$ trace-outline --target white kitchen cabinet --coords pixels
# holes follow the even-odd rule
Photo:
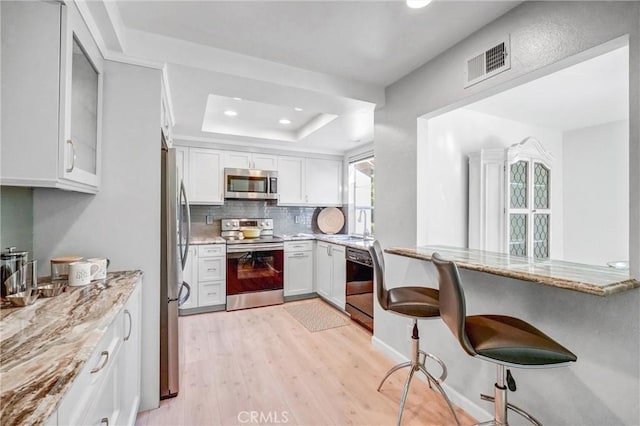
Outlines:
[[[118,395],[120,399],[119,405],[120,409],[117,423],[131,425],[135,424],[140,401],[141,373],[141,291],[138,286],[131,295],[124,308],[122,318],[124,332],[123,333],[121,353],[118,368],[119,379],[117,389],[119,389]]]
[[[96,194],[100,185],[101,160],[103,59],[92,36],[73,2],[1,2],[2,31],[2,144],[1,185],[40,187],[52,187]]]
[[[469,248],[484,250],[545,259],[550,257],[551,247],[551,176],[553,156],[543,148],[539,141],[530,137],[506,149],[486,149],[469,155]]]
[[[161,87],[161,129],[167,143],[171,146],[173,138],[173,125],[171,118],[171,114],[169,105],[169,101],[166,88],[163,79],[163,83]]]
[[[334,160],[306,158],[305,173],[306,203],[315,206],[342,206],[342,162]]]
[[[195,308],[198,307],[198,283],[197,279],[198,275],[198,271],[197,246],[190,246],[185,267],[182,273],[183,279],[190,287],[190,294],[188,299],[179,306],[179,310]]]
[[[224,154],[224,168],[258,169],[259,170],[277,170],[277,156],[268,154],[245,152],[226,151]]]
[[[57,415],[57,425],[81,424],[99,425],[104,424],[134,424],[140,401],[141,343],[141,305],[140,284],[139,282],[124,307],[115,317],[83,368],[74,380],[70,388],[58,406]]]
[[[345,310],[346,283],[346,250],[344,246],[318,241],[316,249],[316,290],[319,295],[339,308]]]
[[[219,204],[223,204],[223,171],[221,167],[222,163],[222,152],[210,149],[196,148],[191,147],[189,150],[189,168],[188,195],[190,204],[212,205]]]
[[[288,241],[284,243],[284,269],[284,296],[295,296],[309,294],[313,292],[314,271],[313,267],[314,263],[313,254],[313,240],[307,241]]]
[[[218,305],[222,305],[226,303],[226,246],[223,244],[205,245],[198,246],[198,307],[202,307]]]
[[[342,206],[342,162],[337,160],[281,156],[278,159],[278,183],[279,205]]]
[[[301,205],[305,204],[304,180],[304,169],[305,159],[301,157],[294,157],[280,156],[278,159],[278,204],[283,205]]]

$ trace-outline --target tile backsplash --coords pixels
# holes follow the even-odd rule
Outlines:
[[[309,207],[291,207],[279,206],[272,201],[226,200],[224,205],[218,206],[193,205],[190,207],[192,226],[192,234],[199,236],[215,236],[220,234],[221,219],[230,218],[270,218],[274,220],[274,232],[279,235],[283,234],[304,233],[316,233],[320,232],[317,227],[317,216],[323,208]],[[213,221],[210,225],[206,223],[206,216],[211,216]],[[339,232],[345,232],[344,228]]]

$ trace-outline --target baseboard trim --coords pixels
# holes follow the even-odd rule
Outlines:
[[[445,381],[441,385],[449,398],[452,402],[473,417],[479,422],[489,421],[493,418],[492,414],[487,411],[468,398],[449,386]],[[398,363],[409,361],[408,358],[375,336],[372,336],[371,340],[371,344],[382,353]],[[426,383],[426,378],[421,374],[415,375],[421,380]]]

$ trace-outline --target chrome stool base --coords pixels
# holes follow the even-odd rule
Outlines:
[[[507,402],[507,389],[505,381],[505,366],[498,364],[497,367],[497,382],[494,387],[494,396],[492,396],[481,394],[481,399],[485,401],[489,401],[494,403],[494,418],[493,420],[476,424],[476,426],[508,426],[507,409],[511,410],[523,417],[535,426],[542,426],[542,423],[525,411],[517,406]]]
[[[459,420],[451,402],[446,394],[440,384],[447,378],[447,370],[445,364],[436,356],[419,349],[419,338],[417,324],[417,320],[413,319],[412,349],[412,357],[411,361],[405,362],[392,367],[387,373],[380,383],[377,390],[380,391],[385,381],[395,372],[406,367],[410,369],[407,379],[404,386],[399,409],[397,421],[397,425],[400,426],[404,408],[411,381],[415,372],[420,371],[426,376],[428,384],[432,390],[432,383],[442,395],[454,417],[457,425],[460,425]],[[442,371],[441,376],[437,378],[430,374],[426,367],[426,361],[428,357],[440,365]]]

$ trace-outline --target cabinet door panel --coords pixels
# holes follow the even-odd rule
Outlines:
[[[241,168],[246,169],[251,168],[251,153],[245,152],[238,152],[228,151],[224,153],[224,168]]]
[[[254,153],[252,157],[252,168],[263,170],[277,170],[277,157],[273,155],[264,154],[258,153]]]
[[[220,166],[221,162],[221,153],[213,150],[196,148],[189,148],[189,172],[190,176],[189,183],[190,187],[189,192],[191,198],[189,201],[193,204],[220,204],[223,202],[222,191],[222,178]]]
[[[282,156],[278,158],[278,186],[279,204],[301,205],[305,203],[303,179],[304,179],[304,159],[296,157],[286,157]]]
[[[333,206],[342,204],[342,165],[341,161],[308,158],[306,161],[305,174],[306,178],[305,182],[307,199],[307,203],[318,206]]]
[[[284,290],[284,295],[288,296],[306,294],[313,292],[313,263],[312,252],[299,252],[287,253],[285,261]]]
[[[179,306],[179,309],[188,309],[198,307],[198,268],[197,247],[190,247],[189,252],[183,273],[183,279],[190,287],[190,294],[188,299],[183,304]]]
[[[198,277],[199,281],[221,280],[225,279],[225,257],[214,257],[210,258],[198,258]]]
[[[316,253],[316,290],[318,294],[326,298],[330,298],[332,273],[332,262],[329,251],[329,243],[318,243]]]
[[[225,281],[217,281],[215,282],[200,282],[199,285],[198,295],[199,299],[199,307],[207,306],[224,304],[226,301]]]
[[[331,300],[339,307],[344,310],[345,308],[346,286],[346,272],[345,247],[342,246],[332,245],[331,257],[332,267]]]

